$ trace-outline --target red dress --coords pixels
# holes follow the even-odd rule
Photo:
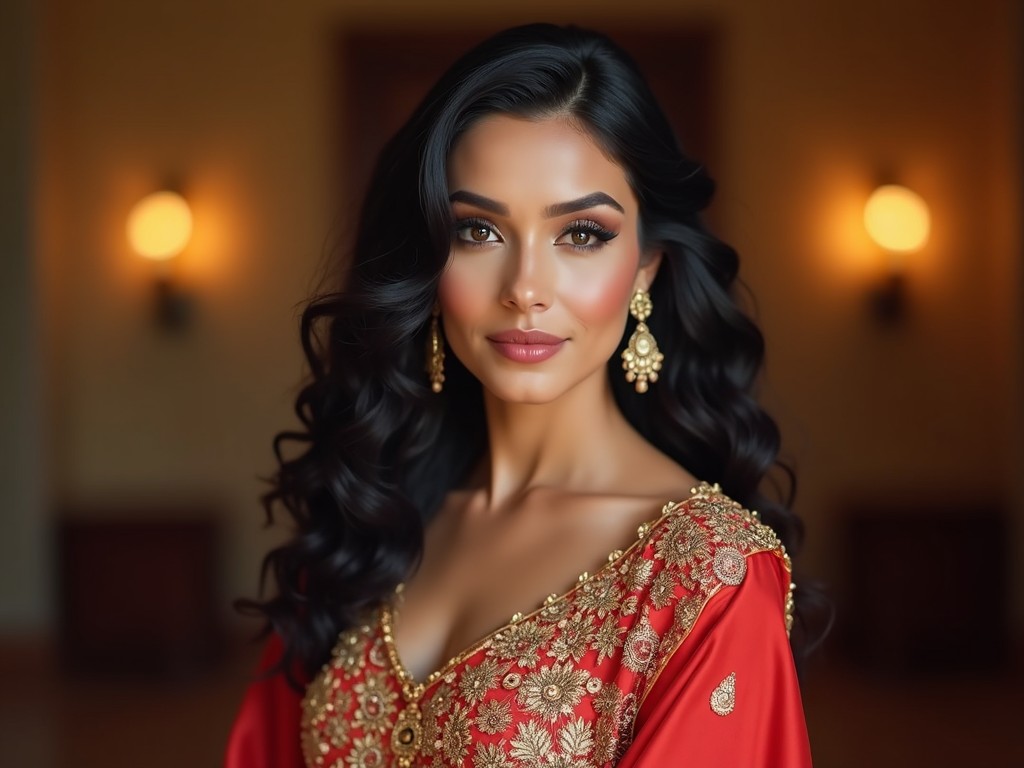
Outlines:
[[[389,631],[394,605],[383,605],[362,625],[343,632],[329,660],[301,698],[279,676],[250,685],[229,741],[226,768],[340,768],[382,766],[463,766],[474,768],[566,768],[666,766],[803,768],[812,762],[788,638],[791,603],[790,562],[773,531],[714,487],[701,484],[685,502],[667,505],[660,519],[639,529],[639,539],[593,574],[583,574],[573,588],[477,642],[421,683],[414,682],[399,662]],[[264,660],[267,665],[280,653],[279,644],[271,641]]]

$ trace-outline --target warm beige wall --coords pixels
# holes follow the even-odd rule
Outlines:
[[[723,32],[720,190],[720,218],[741,252],[769,342],[768,394],[802,474],[799,509],[812,527],[811,560],[828,576],[836,541],[831,515],[850,499],[920,491],[946,498],[1013,496],[1012,449],[1021,421],[1019,317],[1010,323],[1021,298],[1017,181],[1018,85],[1012,57],[1021,36],[1007,0],[979,0],[968,7],[917,0],[761,3],[691,0],[668,12],[659,1],[601,2],[561,2],[558,18],[612,28],[615,24],[711,19]],[[50,0],[43,41],[43,158],[39,176],[52,400],[50,441],[57,496],[70,504],[112,500],[217,499],[224,505],[229,547],[225,589],[231,594],[250,591],[267,535],[259,532],[255,475],[270,470],[269,440],[274,431],[291,424],[290,402],[301,367],[295,332],[295,306],[308,291],[329,226],[330,32],[339,25],[493,25],[549,16],[542,2],[332,2],[312,0],[283,4]],[[869,251],[855,221],[876,169],[885,164],[931,201],[936,221],[933,243],[911,267],[912,316],[907,326],[882,333],[868,322],[862,303],[869,277],[857,259]],[[196,241],[183,258],[181,279],[194,289],[200,308],[193,331],[181,338],[162,337],[148,324],[148,273],[128,252],[122,233],[126,211],[166,173],[178,173],[196,210]]]

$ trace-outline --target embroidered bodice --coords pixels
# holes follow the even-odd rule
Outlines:
[[[511,621],[453,658],[420,684],[401,666],[390,631],[394,612],[400,609],[400,597],[374,611],[365,622],[342,633],[329,661],[308,687],[302,704],[301,745],[307,768],[398,766],[472,766],[476,768],[515,768],[540,765],[579,768],[614,764],[632,741],[635,717],[673,654],[686,640],[709,600],[724,588],[742,584],[750,555],[769,553],[790,570],[789,559],[773,531],[713,486],[702,484],[683,502],[667,504],[657,520],[639,527],[637,540],[626,549],[612,552],[607,563],[593,574],[583,573],[570,591],[549,597],[532,613],[513,616]],[[731,712],[735,674],[709,693],[711,709],[721,716]],[[791,595],[785,610],[786,632],[791,622]]]

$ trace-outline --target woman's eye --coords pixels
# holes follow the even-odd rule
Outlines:
[[[591,241],[594,236],[591,232],[581,229],[576,229],[571,231],[570,238],[573,245],[580,246],[585,246],[591,244]]]
[[[456,234],[459,240],[473,244],[481,244],[489,242],[499,242],[500,238],[495,230],[489,225],[479,222],[464,222],[456,227]]]
[[[588,251],[599,248],[615,237],[617,233],[607,229],[595,222],[587,220],[572,223],[564,230],[558,242],[579,250]]]

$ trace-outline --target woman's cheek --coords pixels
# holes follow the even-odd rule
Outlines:
[[[623,310],[628,304],[636,278],[636,259],[623,258],[616,260],[608,269],[596,270],[574,270],[574,274],[566,276],[562,292],[562,298],[580,320],[589,325],[612,319],[617,320],[621,318]]]
[[[486,277],[479,268],[455,256],[450,262],[439,283],[438,290],[438,299],[448,326],[460,321],[470,321],[482,311],[487,300],[488,293],[484,288]]]

